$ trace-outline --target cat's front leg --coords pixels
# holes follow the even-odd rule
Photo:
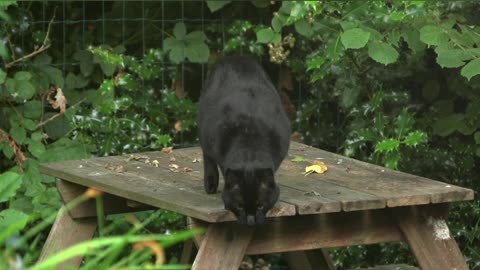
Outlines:
[[[219,174],[217,166],[217,164],[214,159],[204,154],[203,153],[204,163],[204,187],[207,194],[212,194],[217,192],[219,181]]]

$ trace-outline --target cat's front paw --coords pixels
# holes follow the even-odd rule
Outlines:
[[[218,179],[216,179],[213,177],[208,177],[210,178],[205,178],[204,183],[204,187],[207,194],[213,194],[217,192],[218,186]]]

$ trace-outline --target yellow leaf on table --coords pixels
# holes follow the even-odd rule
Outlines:
[[[305,176],[315,172],[321,174],[328,170],[328,168],[325,164],[324,162],[319,161],[315,160],[311,166],[307,166],[305,169]]]

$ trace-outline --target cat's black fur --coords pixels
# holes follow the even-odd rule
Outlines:
[[[240,223],[251,225],[263,223],[265,219],[265,215],[278,200],[279,189],[274,180],[274,175],[288,151],[290,138],[290,123],[283,109],[278,93],[259,63],[248,57],[228,57],[222,59],[213,66],[205,85],[205,90],[200,98],[198,118],[198,124],[200,132],[200,143],[203,151],[205,191],[210,194],[217,191],[219,179],[218,164],[225,180],[225,185],[222,196],[226,210],[232,211],[237,217]]]

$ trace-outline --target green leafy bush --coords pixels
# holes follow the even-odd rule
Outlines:
[[[0,52],[5,64],[0,72],[0,153],[4,158],[0,159],[0,200],[8,209],[1,212],[0,226],[20,235],[30,228],[29,218],[47,217],[61,206],[52,178],[39,174],[37,165],[41,162],[151,150],[173,145],[196,144],[195,106],[209,64],[220,55],[251,54],[263,60],[281,95],[285,108],[291,116],[295,137],[308,144],[373,163],[474,189],[477,195],[480,188],[477,166],[480,155],[480,60],[480,31],[477,17],[478,1],[405,1],[370,0],[364,1],[220,1],[145,2],[141,5],[122,1],[77,3],[3,2],[0,6],[3,30]],[[455,204],[449,224],[472,270],[480,268],[480,203],[476,201]],[[378,264],[409,262],[408,249],[403,245],[376,245],[333,250],[337,264],[342,269]],[[121,220],[113,219],[114,231],[120,233],[129,230]],[[30,243],[38,243],[44,239],[44,233]],[[91,13],[82,17],[86,8]],[[37,256],[30,253],[31,262]],[[68,21],[69,32],[64,36]],[[35,25],[41,18],[45,23]],[[275,264],[284,264],[275,258]],[[177,226],[167,222],[164,226]]]

